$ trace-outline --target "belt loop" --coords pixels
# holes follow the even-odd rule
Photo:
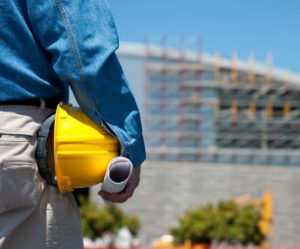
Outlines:
[[[41,101],[40,106],[39,110],[40,108],[40,110],[44,110],[46,106],[46,103],[44,98],[40,98],[40,103]]]

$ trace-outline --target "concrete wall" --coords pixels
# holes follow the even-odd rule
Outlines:
[[[260,198],[263,192],[268,189],[272,191],[274,202],[274,224],[272,240],[270,242],[274,244],[300,244],[300,168],[294,167],[280,167],[270,166],[220,165],[189,163],[172,163],[148,162],[143,165],[142,177],[142,181],[133,198],[121,206],[123,210],[128,213],[138,215],[142,223],[142,229],[140,235],[143,243],[149,244],[155,239],[164,234],[168,233],[168,229],[177,224],[176,218],[187,210],[209,202],[214,202],[221,199],[227,199],[246,194],[251,194],[253,198]]]

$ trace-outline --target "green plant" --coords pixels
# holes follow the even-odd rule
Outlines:
[[[140,223],[139,219],[135,216],[131,216],[126,214],[116,205],[106,205],[100,208],[98,208],[96,204],[87,200],[83,198],[80,198],[80,210],[81,220],[83,235],[92,239],[93,240],[107,233],[114,235],[117,233],[120,228],[124,227],[128,228],[132,235],[137,235],[140,228]]]
[[[179,226],[170,229],[171,234],[173,235],[176,243],[182,243],[187,240],[191,241],[193,243],[204,243],[209,244],[213,241],[218,242],[225,242],[231,244],[237,243],[244,244],[254,244],[259,245],[266,239],[261,230],[259,225],[261,220],[261,215],[258,209],[251,205],[240,206],[232,201],[221,201],[215,205],[210,203],[199,208],[187,211],[182,217],[179,217]]]

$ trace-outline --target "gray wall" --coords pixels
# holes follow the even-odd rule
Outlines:
[[[189,163],[170,163],[148,162],[143,165],[142,177],[142,181],[133,198],[126,203],[121,205],[122,209],[128,213],[138,215],[142,222],[142,229],[140,235],[143,243],[149,244],[155,239],[164,234],[168,233],[168,228],[177,224],[176,218],[187,210],[208,202],[237,197],[246,194],[251,194],[253,198],[260,198],[263,192],[268,189],[272,191],[274,202],[274,220],[273,235],[270,243],[275,244],[300,244],[300,168],[294,167],[280,167],[270,166],[220,165]],[[95,187],[93,198],[97,198],[96,193],[99,187]]]

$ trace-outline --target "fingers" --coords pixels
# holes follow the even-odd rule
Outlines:
[[[119,193],[113,194],[103,191],[99,191],[99,195],[106,200],[112,202],[116,203],[114,202],[122,203],[126,201],[131,197],[133,196],[134,191],[138,185],[139,183],[139,181],[137,181],[131,180],[123,191]]]
[[[122,203],[126,201],[131,197],[132,197],[134,190],[129,190],[131,189],[127,188],[125,190],[120,193],[115,194],[111,194],[107,192],[101,191],[99,193],[100,196],[104,199],[111,202],[116,203]]]
[[[122,203],[126,201],[131,197],[132,197],[135,190],[139,184],[140,178],[140,167],[135,167],[129,180],[126,187],[123,191],[119,193],[113,194],[103,191],[99,191],[99,193],[98,193],[101,197],[107,201],[113,202],[114,203],[119,202],[117,203]]]

